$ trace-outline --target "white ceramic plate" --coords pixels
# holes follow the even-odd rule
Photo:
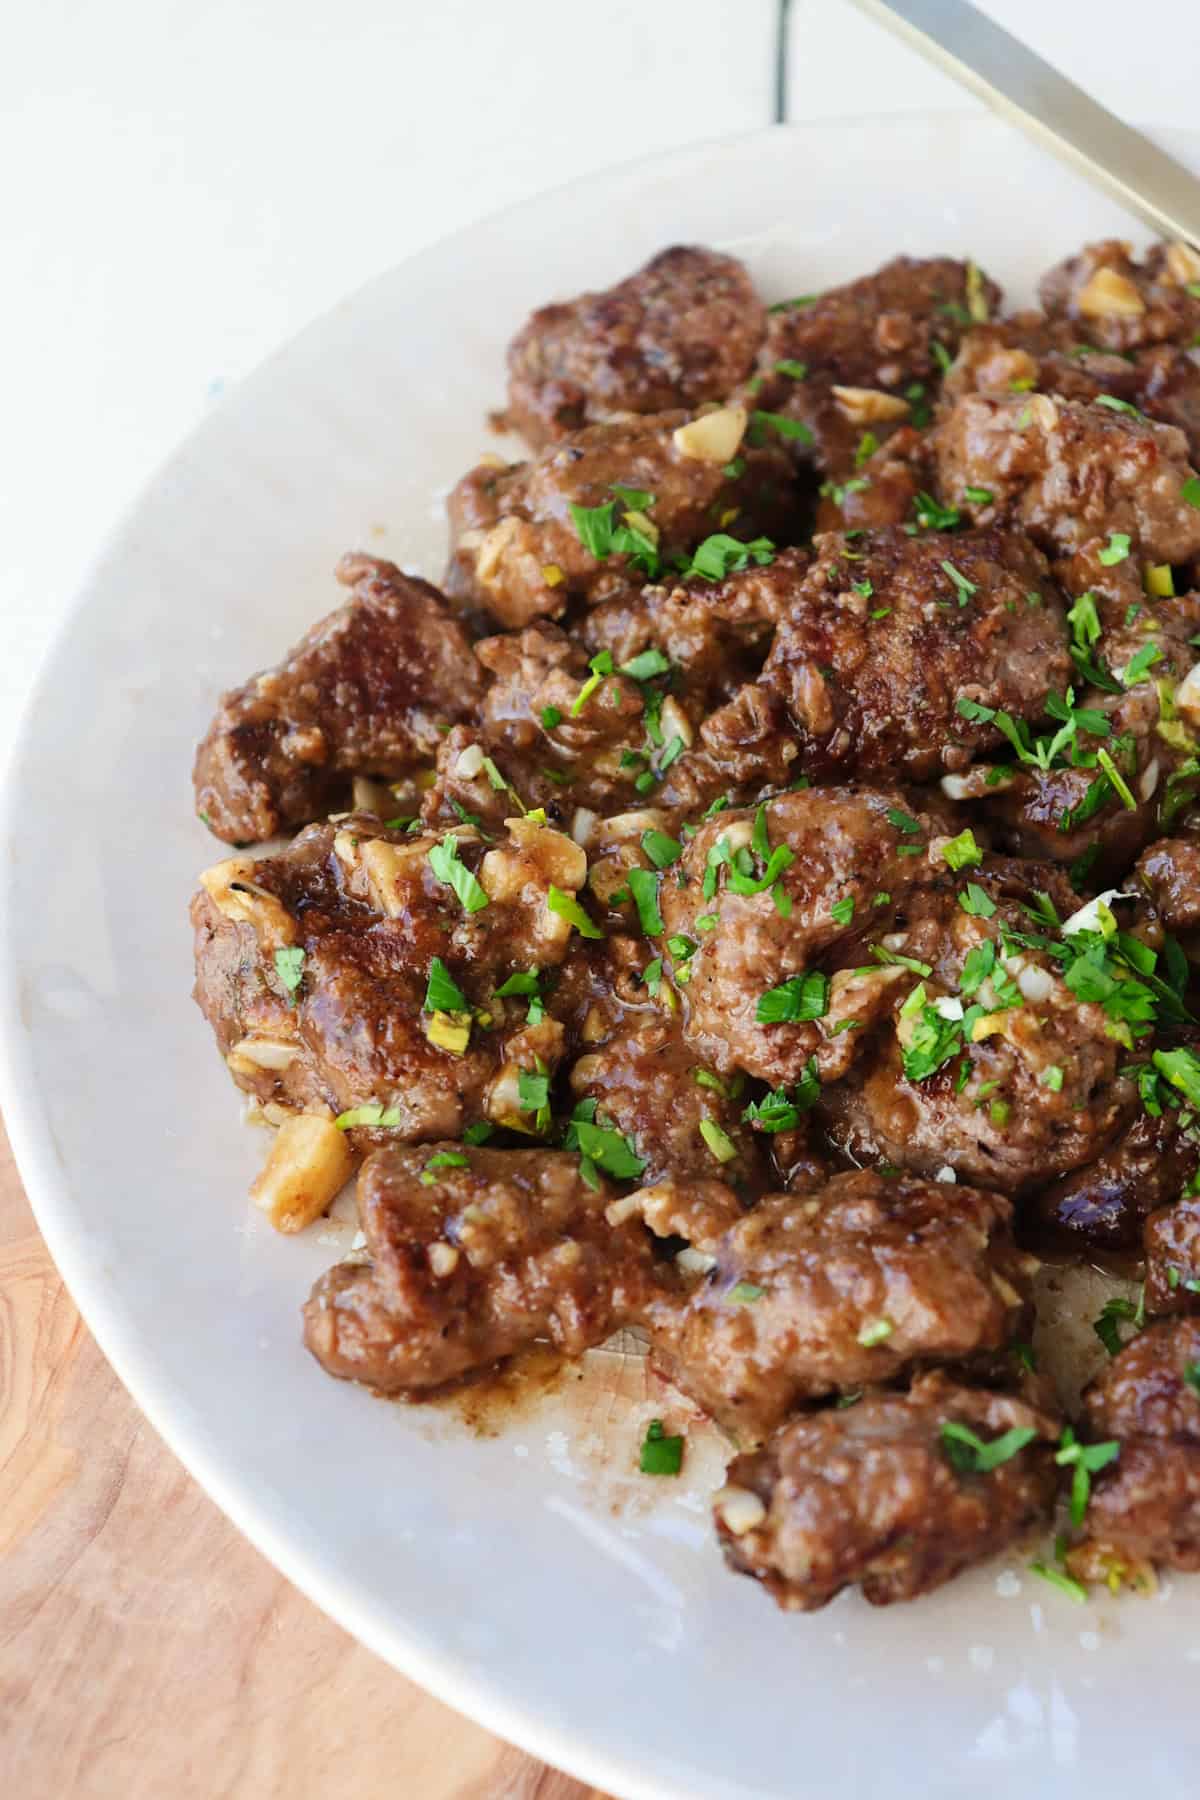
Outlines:
[[[217,847],[191,815],[190,757],[220,689],[270,660],[339,598],[329,571],[347,546],[381,552],[437,577],[444,543],[438,498],[487,443],[483,412],[502,399],[503,343],[535,302],[609,282],[670,241],[712,241],[746,256],[768,297],[808,291],[868,269],[895,252],[973,254],[1022,298],[1038,269],[1089,236],[1137,231],[1116,210],[991,121],[951,118],[782,130],[662,157],[564,189],[462,233],[388,274],[310,328],[225,402],[155,480],[106,550],[42,674],[11,777],[4,871],[5,1111],[41,1227],[94,1334],[159,1431],[234,1520],[296,1583],[365,1642],[445,1699],[550,1760],[630,1800],[885,1794],[892,1800],[1015,1794],[1101,1800],[1125,1793],[1131,1768],[1150,1792],[1192,1791],[1199,1745],[1200,1581],[1170,1583],[1160,1601],[1071,1604],[1019,1567],[993,1566],[914,1606],[876,1612],[849,1595],[814,1618],[786,1617],[720,1563],[704,1504],[718,1467],[709,1445],[670,1490],[631,1473],[641,1422],[660,1406],[636,1361],[600,1355],[580,1386],[478,1438],[453,1414],[386,1405],[324,1376],[300,1347],[298,1308],[313,1276],[345,1247],[339,1228],[284,1241],[250,1218],[244,1195],[265,1140],[239,1125],[237,1100],[191,1000],[187,897]]]

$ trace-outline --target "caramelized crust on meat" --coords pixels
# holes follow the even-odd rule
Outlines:
[[[1056,1483],[1051,1448],[1060,1427],[1054,1415],[1007,1394],[965,1386],[936,1372],[918,1378],[908,1393],[869,1392],[844,1409],[802,1415],[781,1427],[763,1450],[736,1458],[713,1505],[718,1533],[731,1568],[760,1580],[784,1610],[815,1611],[853,1583],[874,1606],[913,1599],[943,1584],[966,1567],[999,1554],[1051,1513]],[[963,1426],[987,1443],[1014,1429],[1034,1434],[1024,1447],[986,1474],[961,1470],[951,1462],[942,1433],[947,1424]]]
[[[749,372],[766,326],[766,313],[741,262],[703,247],[678,246],[661,251],[638,271],[609,289],[537,309],[509,346],[509,421],[534,447],[620,413],[651,414],[723,400]]]
[[[800,768],[827,778],[833,771],[923,781],[967,765],[979,753],[1004,742],[996,726],[965,719],[958,706],[963,700],[1033,721],[1041,718],[1047,693],[1064,687],[1071,671],[1064,615],[1043,556],[1023,535],[995,530],[975,533],[922,532],[915,537],[891,526],[850,540],[835,532],[817,537],[815,561],[794,589],[760,680],[781,700],[801,746]]]
[[[715,1248],[716,1266],[683,1308],[660,1306],[650,1322],[656,1366],[744,1442],[763,1441],[798,1402],[871,1382],[888,1382],[915,1364],[961,1358],[1001,1347],[1017,1334],[1028,1302],[1027,1263],[1011,1243],[1011,1206],[996,1194],[863,1170],[834,1176],[819,1192],[770,1195],[735,1225]]]
[[[1182,1126],[1179,1110],[1167,1107],[1156,1118],[1142,1111],[1104,1154],[1038,1192],[1029,1203],[1030,1216],[1062,1242],[1084,1248],[1136,1250],[1148,1215],[1161,1216],[1154,1210],[1175,1201],[1196,1170],[1200,1153],[1191,1128]],[[1147,1237],[1147,1305],[1157,1312],[1170,1309],[1159,1294],[1155,1271],[1158,1258]]]
[[[1092,1547],[1111,1552],[1124,1562],[1148,1562],[1183,1569],[1200,1569],[1200,1390],[1200,1316],[1192,1315],[1150,1325],[1130,1341],[1083,1396],[1090,1437],[1120,1442],[1119,1458],[1094,1481],[1084,1526]]]
[[[613,1193],[602,1181],[593,1186],[582,1180],[577,1156],[545,1149],[496,1151],[447,1142],[418,1149],[381,1149],[365,1162],[358,1184],[359,1215],[367,1242],[366,1260],[342,1262],[319,1279],[305,1308],[305,1343],[330,1374],[367,1383],[380,1392],[419,1394],[489,1367],[539,1338],[547,1338],[574,1356],[603,1341],[622,1323],[640,1314],[656,1284],[648,1239],[639,1225],[609,1226],[604,1213]]]
[[[196,808],[215,835],[235,844],[257,842],[322,815],[348,794],[352,774],[398,777],[435,754],[445,725],[471,715],[483,686],[465,631],[436,589],[383,561],[351,554],[338,564],[338,580],[352,589],[351,599],[308,632],[278,665],[226,694],[195,759]]]
[[[374,820],[352,816],[338,825],[312,826],[278,857],[234,860],[209,872],[193,903],[197,974],[195,994],[237,1084],[265,1105],[338,1113],[374,1104],[393,1116],[381,1140],[448,1138],[480,1118],[498,1122],[516,1113],[518,1069],[554,1068],[564,1054],[567,1034],[554,1013],[570,1009],[569,982],[556,986],[541,1024],[526,1024],[527,1001],[495,993],[513,972],[556,971],[567,952],[572,926],[547,906],[551,884],[572,895],[584,872],[583,852],[556,832],[517,820],[504,841],[488,846],[468,827],[443,840],[490,897],[485,907],[468,913],[429,861],[440,840],[389,831]],[[436,1015],[425,1007],[433,957],[438,956],[469,1009]],[[279,967],[279,950],[302,953],[294,1002]],[[378,1131],[356,1128],[352,1141],[381,1141]]]
[[[1191,290],[1199,273],[1194,252],[1186,245],[1156,244],[1141,264],[1132,256],[1130,245],[1120,239],[1091,243],[1047,272],[1039,286],[1039,297],[1047,315],[1068,321],[1086,341],[1119,353],[1161,343],[1192,344],[1200,330],[1200,299]]]

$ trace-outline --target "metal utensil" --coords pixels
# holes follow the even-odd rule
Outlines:
[[[983,100],[992,109],[1114,197],[1163,235],[1200,244],[1200,179],[1099,103],[966,0],[853,0],[860,10],[886,27]]]

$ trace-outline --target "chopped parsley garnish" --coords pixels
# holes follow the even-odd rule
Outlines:
[[[1183,481],[1180,491],[1180,495],[1184,502],[1194,508],[1200,510],[1200,478],[1192,476]]]
[[[652,577],[658,572],[659,562],[656,543],[653,538],[627,519],[619,525],[613,521],[617,502],[609,501],[602,505],[589,508],[570,502],[569,510],[578,536],[585,549],[598,561],[603,561],[613,554],[627,554],[631,562]],[[638,499],[653,504],[653,498],[637,490],[623,490],[614,486],[613,492],[635,494]],[[638,513],[645,508],[630,509]]]
[[[1200,1361],[1185,1364],[1182,1373],[1184,1382],[1198,1395],[1200,1395]]]
[[[589,668],[591,672],[583,683],[570,708],[571,717],[578,717],[587,702],[602,684],[606,677],[615,673],[611,652],[603,650],[589,660]]]
[[[1086,1604],[1087,1592],[1084,1586],[1063,1571],[1048,1565],[1040,1560],[1033,1560],[1029,1565],[1032,1572],[1056,1588],[1067,1597],[1079,1604]]]
[[[910,1028],[910,1040],[903,1049],[902,1062],[905,1075],[911,1081],[924,1081],[962,1050],[966,1014],[960,1008],[958,1016],[948,1016],[928,1001],[923,981],[909,995],[901,1009],[901,1017],[916,1021]]]
[[[424,1011],[449,1013],[468,1011],[468,1005],[465,995],[454,981],[442,959],[435,955],[431,960],[423,1005]]]
[[[984,889],[976,883],[968,882],[965,890],[959,894],[959,905],[967,915],[986,918],[994,916],[997,906]]]
[[[299,947],[291,946],[277,948],[274,953],[273,961],[276,974],[288,993],[292,1006],[298,1005],[298,992],[302,982],[306,951]]]
[[[551,730],[561,722],[563,715],[560,709],[553,705],[549,705],[541,710],[540,718],[544,729]]]
[[[712,1118],[704,1117],[699,1120],[699,1133],[710,1152],[719,1163],[725,1163],[734,1159],[737,1154],[736,1147],[727,1133]]]
[[[811,428],[801,421],[781,414],[755,409],[751,414],[748,441],[753,445],[763,444],[768,430],[774,430],[782,439],[811,444],[815,441]]]
[[[697,547],[689,564],[681,571],[684,577],[694,576],[713,581],[722,579],[725,575],[745,571],[752,563],[763,567],[773,560],[775,546],[771,539],[761,536],[748,542],[740,540],[725,533],[716,533],[703,540]]]
[[[972,505],[985,506],[993,504],[994,496],[992,491],[982,487],[967,485],[964,489],[964,496]]]
[[[658,902],[658,878],[652,870],[629,869],[627,880],[638,915],[642,932],[648,936],[661,935],[665,929]]]
[[[1096,397],[1096,404],[1104,407],[1114,412],[1140,419],[1142,415],[1136,407],[1127,402],[1109,394],[1103,394]]]
[[[808,371],[807,364],[791,359],[783,359],[774,365],[775,371],[797,381],[801,381],[806,378]]]
[[[875,961],[885,965],[902,967],[922,977],[929,977],[932,972],[930,965],[881,945],[870,945],[870,952]]]
[[[786,1088],[770,1091],[759,1101],[748,1104],[741,1115],[744,1120],[771,1134],[793,1129],[797,1126],[803,1113],[811,1109],[819,1096],[820,1085],[815,1058],[810,1057],[803,1074],[790,1097]]]
[[[892,1321],[884,1316],[864,1323],[857,1335],[857,1341],[863,1348],[871,1348],[883,1343],[892,1335],[894,1328]]]
[[[1112,531],[1109,536],[1108,543],[1098,551],[1098,559],[1105,567],[1115,565],[1127,559],[1130,552],[1131,540],[1129,534]]]
[[[649,511],[656,503],[656,497],[650,492],[636,489],[617,483],[610,483],[610,490],[628,510],[644,512]]]
[[[1054,1092],[1062,1092],[1064,1080],[1064,1070],[1058,1065],[1049,1065],[1043,1071],[1040,1078],[1041,1084]]]
[[[1093,1331],[1111,1357],[1117,1355],[1122,1347],[1122,1340],[1119,1327],[1121,1321],[1137,1322],[1139,1309],[1129,1300],[1122,1297],[1112,1297],[1105,1303],[1098,1317],[1093,1323]]]
[[[1130,688],[1137,684],[1163,656],[1161,649],[1153,643],[1146,643],[1139,648],[1120,672],[1120,679],[1125,688]]]
[[[549,888],[547,899],[549,910],[567,921],[579,931],[581,936],[591,939],[604,938],[604,932],[590,917],[575,897],[552,884]]]
[[[982,863],[983,853],[974,836],[972,829],[968,827],[954,838],[943,844],[941,854],[950,868],[956,872],[969,865]]]
[[[462,1133],[462,1141],[469,1146],[478,1146],[486,1142],[494,1133],[495,1128],[488,1120],[477,1121],[466,1127]]]
[[[804,308],[821,298],[820,293],[812,293],[780,301],[769,306],[767,310],[772,314]]]
[[[437,880],[451,887],[463,908],[470,914],[480,911],[488,905],[488,895],[474,874],[460,859],[458,839],[449,832],[442,841],[429,850],[427,859]]]
[[[943,571],[951,580],[955,586],[959,607],[965,607],[972,596],[978,591],[977,586],[966,577],[949,561],[943,560],[940,565]]]
[[[821,971],[810,971],[793,977],[760,995],[756,1009],[757,1023],[803,1023],[823,1018],[828,1012],[829,977]]]
[[[1085,591],[1074,603],[1066,615],[1071,627],[1076,644],[1085,649],[1093,647],[1100,640],[1102,628],[1094,596],[1090,591]]]
[[[635,681],[643,682],[670,671],[671,666],[669,658],[659,649],[652,647],[640,653],[629,661],[620,666],[620,672]]]
[[[539,1115],[536,1121],[539,1132],[547,1129],[550,1122],[549,1095],[549,1074],[543,1071],[531,1072],[522,1068],[518,1072],[518,1104],[522,1112]]]
[[[830,909],[830,916],[837,925],[844,926],[850,924],[854,916],[855,908],[855,901],[853,895],[847,895],[832,905]]]
[[[643,850],[656,869],[663,869],[670,866],[677,861],[682,852],[682,843],[657,829],[649,829],[643,835],[641,841]]]
[[[334,1121],[336,1127],[343,1131],[358,1127],[368,1127],[388,1129],[398,1127],[401,1122],[400,1108],[385,1108],[380,1102],[368,1102],[343,1112]]]
[[[1200,1108],[1200,1060],[1191,1050],[1182,1047],[1174,1050],[1159,1050],[1154,1052],[1152,1059],[1154,1066],[1165,1079],[1182,1093],[1189,1106]]]
[[[638,1155],[629,1138],[611,1126],[597,1121],[597,1102],[593,1099],[585,1099],[575,1106],[564,1140],[564,1148],[579,1151],[581,1158],[581,1175],[592,1188],[598,1186],[597,1169],[617,1180],[639,1179],[645,1170],[646,1160]]]
[[[425,1164],[420,1177],[421,1185],[433,1186],[438,1178],[436,1170],[447,1168],[470,1167],[469,1158],[460,1152],[445,1151],[434,1154]]]
[[[739,1281],[729,1289],[726,1298],[731,1304],[740,1305],[747,1305],[754,1304],[765,1296],[766,1289],[748,1281]]]
[[[918,821],[906,813],[896,808],[888,808],[885,815],[889,823],[898,831],[906,835],[919,834],[922,828]]]
[[[662,1420],[654,1419],[649,1424],[640,1450],[639,1467],[642,1473],[654,1476],[678,1476],[681,1472],[685,1441],[682,1435],[666,1436]]]
[[[869,431],[864,431],[855,450],[854,463],[856,469],[861,468],[880,446],[875,434]]]
[[[1077,1528],[1082,1524],[1090,1497],[1092,1475],[1112,1463],[1120,1455],[1120,1444],[1116,1440],[1093,1444],[1082,1444],[1077,1438],[1070,1425],[1064,1428],[1055,1460],[1057,1466],[1073,1468],[1070,1504],[1070,1516],[1072,1525]]]
[[[914,516],[920,529],[948,531],[957,529],[961,522],[961,514],[957,506],[943,504],[925,491],[918,491],[913,500]]]
[[[1014,1457],[1037,1436],[1036,1428],[1030,1427],[1013,1427],[993,1440],[985,1441],[968,1427],[950,1419],[941,1425],[941,1439],[943,1451],[955,1469],[964,1473],[988,1473]]]

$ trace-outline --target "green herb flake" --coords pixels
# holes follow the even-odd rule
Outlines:
[[[751,413],[749,441],[753,444],[763,442],[766,432],[772,430],[785,440],[796,441],[811,445],[815,440],[811,428],[801,421],[781,414],[756,409]]]
[[[864,1348],[876,1347],[886,1341],[892,1334],[894,1330],[893,1322],[884,1316],[864,1323],[857,1335],[857,1343]]]
[[[658,829],[649,829],[643,835],[641,841],[643,850],[655,868],[660,870],[668,867],[675,863],[683,852],[681,843]]]
[[[760,995],[756,1009],[757,1023],[803,1023],[823,1018],[828,1012],[829,977],[821,971],[810,971],[793,977]]]
[[[1130,553],[1131,541],[1129,534],[1110,531],[1108,543],[1097,552],[1098,560],[1104,567],[1113,566],[1127,559]]]
[[[1029,1565],[1031,1572],[1047,1582],[1073,1601],[1079,1604],[1085,1604],[1087,1600],[1087,1591],[1080,1583],[1061,1570],[1048,1565],[1040,1560],[1033,1560]]]
[[[907,835],[920,834],[922,827],[918,821],[906,813],[896,808],[888,808],[885,815],[888,822],[898,831]]]
[[[541,710],[540,716],[542,725],[545,730],[551,730],[561,722],[563,714],[557,706],[549,705]]]
[[[957,1421],[949,1420],[942,1423],[940,1434],[943,1452],[956,1470],[963,1473],[988,1473],[1012,1459],[1037,1436],[1036,1428],[1030,1427],[1013,1427],[995,1439],[986,1442],[967,1426]]]
[[[474,874],[460,859],[458,839],[449,832],[442,841],[429,850],[427,859],[434,875],[438,881],[450,887],[467,913],[473,914],[484,909],[489,904],[488,895]]]
[[[658,878],[653,871],[642,869],[630,869],[627,878],[643,934],[649,936],[661,935],[665,929],[658,902]]]
[[[1180,496],[1186,504],[1200,511],[1200,478],[1192,476],[1183,481],[1180,491]]]
[[[1077,1529],[1082,1525],[1090,1497],[1092,1475],[1112,1463],[1120,1455],[1120,1444],[1116,1440],[1086,1445],[1079,1441],[1070,1425],[1065,1426],[1055,1458],[1056,1465],[1073,1469],[1070,1509],[1071,1524]]]
[[[682,1435],[666,1436],[662,1420],[654,1419],[649,1424],[640,1450],[639,1465],[640,1472],[653,1476],[679,1476],[682,1465],[685,1441]]]
[[[581,936],[590,939],[602,939],[606,933],[594,922],[575,897],[552,884],[549,888],[547,902],[550,911],[561,917],[578,930]]]
[[[968,580],[951,562],[944,560],[940,564],[943,571],[951,580],[955,586],[959,607],[965,607],[972,596],[978,592],[977,585]]]
[[[964,489],[964,496],[967,501],[976,506],[987,506],[992,504],[994,500],[993,492],[986,488],[968,485]]]
[[[978,844],[970,827],[966,828],[956,837],[943,844],[941,850],[942,857],[952,870],[956,872],[969,865],[982,863],[983,853]]]
[[[302,982],[306,953],[302,948],[295,946],[277,948],[274,953],[273,961],[276,974],[286,990],[293,1006],[298,1005],[298,994]]]
[[[847,895],[832,905],[830,909],[830,915],[833,921],[840,926],[845,926],[850,924],[854,916],[855,908],[855,901],[853,895]]]
[[[469,1157],[459,1152],[443,1151],[435,1154],[425,1163],[420,1178],[421,1185],[433,1186],[438,1178],[436,1171],[447,1168],[469,1167]]]
[[[454,981],[442,959],[435,955],[430,962],[423,1008],[426,1012],[463,1012],[469,1010],[466,997]]]
[[[766,1292],[765,1288],[747,1281],[739,1281],[730,1288],[726,1296],[728,1302],[735,1305],[749,1305],[754,1304],[763,1298]]]
[[[730,1137],[715,1120],[704,1116],[699,1122],[699,1133],[710,1152],[718,1162],[723,1164],[733,1160],[737,1155],[737,1149]]]
[[[806,378],[808,371],[807,364],[791,359],[785,359],[777,362],[774,366],[775,371],[797,381],[802,381]]]
[[[398,1127],[401,1122],[400,1110],[394,1107],[386,1109],[380,1102],[368,1102],[344,1112],[335,1118],[334,1123],[339,1130],[347,1130],[360,1127],[390,1129]]]
[[[958,899],[959,906],[970,916],[988,918],[993,917],[997,910],[996,904],[982,887],[969,881],[964,891],[960,892]]]

